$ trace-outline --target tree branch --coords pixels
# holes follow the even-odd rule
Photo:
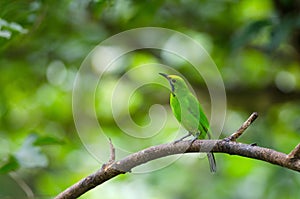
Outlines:
[[[101,169],[90,175],[84,178],[56,196],[55,199],[71,199],[79,197],[88,191],[105,182],[118,175],[127,173],[128,172],[135,167],[156,159],[176,154],[205,152],[224,153],[232,155],[237,155],[267,162],[300,172],[300,143],[288,155],[274,150],[249,144],[237,143],[236,140],[258,116],[255,111],[237,131],[227,138],[220,140],[196,140],[191,144],[190,140],[186,141],[182,141],[175,143],[169,143],[150,147],[141,151],[132,154],[118,161],[115,161],[115,150],[110,139],[111,156],[109,162],[103,165]]]
[[[174,143],[170,143],[154,146],[148,148],[130,155],[121,160],[115,162],[105,169],[101,169],[93,174],[81,180],[58,195],[55,199],[66,199],[77,198],[89,190],[120,174],[123,174],[135,167],[155,159],[181,153],[190,153],[207,152],[211,151],[215,153],[225,153],[233,155],[237,155],[260,160],[267,162],[300,172],[300,159],[291,159],[286,154],[270,149],[252,145],[226,141],[222,140],[196,140],[191,146],[189,141],[182,141],[175,144]]]

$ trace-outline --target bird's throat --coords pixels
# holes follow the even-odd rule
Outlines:
[[[170,82],[171,90],[173,94],[175,90],[175,89],[174,85]]]

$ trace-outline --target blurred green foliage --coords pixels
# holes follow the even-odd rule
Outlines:
[[[252,111],[257,111],[260,117],[240,139],[241,142],[254,143],[288,153],[300,142],[300,64],[299,60],[300,46],[300,5],[298,0],[208,0],[194,1],[188,0],[138,1],[134,0],[44,1],[11,1],[5,0],[0,2],[0,180],[0,198],[30,198],[30,192],[34,192],[35,198],[50,198],[80,179],[100,168],[101,164],[86,150],[77,133],[72,114],[72,89],[76,74],[83,60],[93,48],[106,38],[128,29],[151,26],[170,28],[188,35],[203,45],[215,62],[223,78],[227,95],[227,114],[222,136],[227,136],[239,127]],[[299,196],[300,177],[298,173],[262,162],[223,154],[216,154],[219,171],[214,175],[210,175],[206,161],[200,161],[197,155],[188,154],[162,169],[140,175],[130,174],[120,176],[85,194],[83,198],[134,198],[292,198]],[[117,158],[152,145],[170,141],[178,127],[168,107],[168,91],[159,85],[147,85],[139,88],[131,97],[129,93],[136,83],[146,79],[154,79],[161,81],[158,76],[148,76],[160,72],[159,67],[152,67],[139,71],[138,75],[128,76],[122,87],[123,92],[118,95],[121,108],[118,116],[114,117],[110,105],[111,93],[121,76],[131,69],[137,68],[142,64],[153,63],[170,65],[183,74],[189,81],[209,113],[209,94],[203,81],[196,76],[188,63],[176,57],[167,55],[157,51],[146,50],[131,53],[120,61],[120,69],[108,72],[101,80],[95,94],[95,106],[98,122],[115,144],[128,150],[119,153]],[[163,104],[167,109],[168,119],[165,126],[159,134],[148,139],[136,140],[124,134],[115,121],[116,117],[126,123],[125,116],[129,108],[133,121],[140,125],[147,125],[150,121],[148,113],[153,104]],[[14,178],[8,172],[12,172],[20,178]],[[87,139],[95,140],[97,133]],[[81,106],[91,106],[86,101]],[[95,146],[101,151],[101,144]],[[23,184],[31,188],[29,192]],[[90,129],[92,133],[99,129]],[[129,104],[122,103],[129,100]]]

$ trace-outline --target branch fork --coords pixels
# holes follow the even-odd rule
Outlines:
[[[237,140],[251,124],[255,121],[258,116],[258,114],[259,113],[255,112],[250,115],[250,116],[242,125],[238,130],[228,137],[223,140],[228,142],[230,141],[234,141],[233,142]]]
[[[288,158],[291,159],[300,159],[300,143],[288,154]]]

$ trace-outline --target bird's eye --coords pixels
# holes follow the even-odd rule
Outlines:
[[[174,79],[170,80],[174,83],[177,81]]]

